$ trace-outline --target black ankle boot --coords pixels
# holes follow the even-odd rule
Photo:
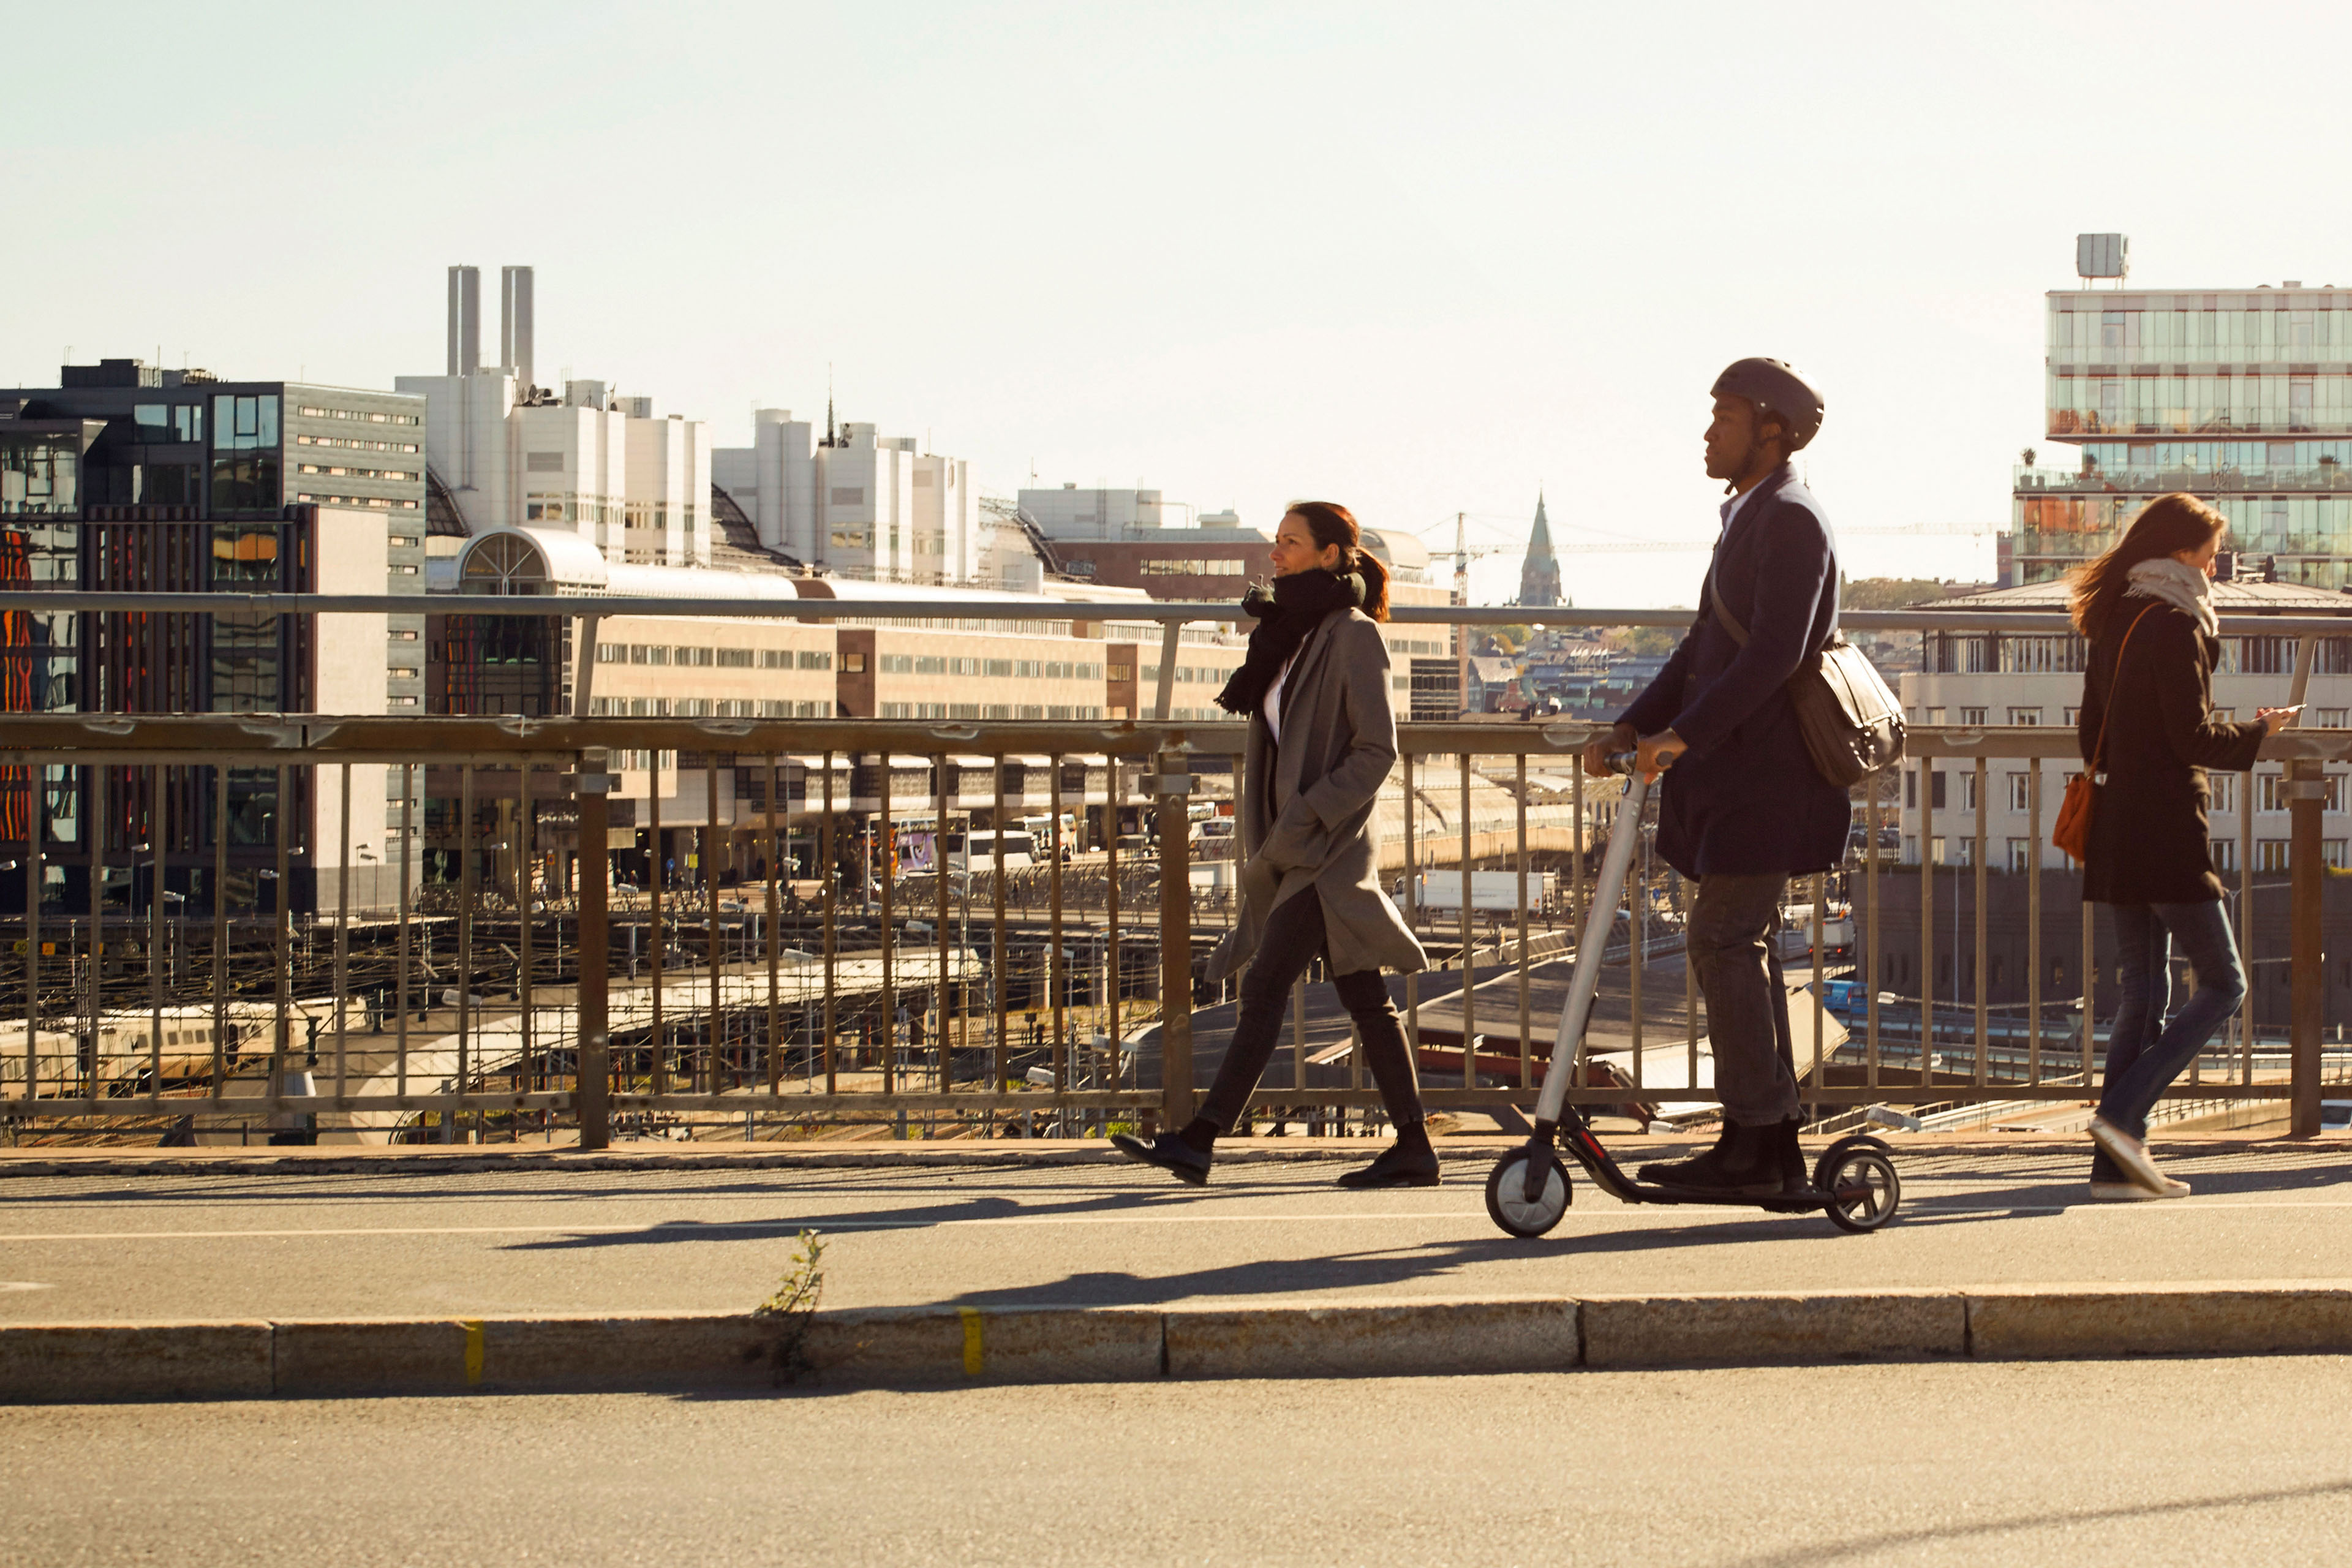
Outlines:
[[[1687,1171],[1712,1171],[1727,1153],[1732,1142],[1734,1124],[1727,1115],[1720,1124],[1717,1141],[1711,1148],[1692,1158],[1676,1162],[1661,1162],[1643,1164],[1637,1169],[1636,1178],[1643,1183],[1673,1184]]]
[[[1790,1118],[1779,1124],[1777,1141],[1782,1192],[1790,1195],[1802,1194],[1812,1191],[1812,1183],[1800,1140],[1801,1118]]]
[[[1369,1165],[1339,1177],[1339,1185],[1354,1189],[1440,1185],[1440,1166],[1423,1123],[1399,1126],[1395,1142]]]
[[[1114,1133],[1109,1142],[1130,1160],[1165,1169],[1187,1184],[1204,1186],[1211,1170],[1216,1130],[1203,1121],[1197,1119],[1177,1133],[1160,1133],[1148,1142],[1126,1133]]]
[[[1708,1197],[1760,1197],[1780,1195],[1783,1190],[1781,1172],[1781,1123],[1751,1128],[1727,1121],[1724,1140],[1714,1149],[1692,1160],[1643,1168],[1643,1178],[1662,1186]]]

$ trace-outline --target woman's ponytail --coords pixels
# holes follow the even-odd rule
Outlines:
[[[1368,549],[1360,548],[1354,552],[1355,570],[1362,576],[1366,590],[1363,610],[1366,615],[1376,622],[1385,622],[1389,617],[1389,573],[1384,563]]]
[[[1353,571],[1361,576],[1365,585],[1364,614],[1376,622],[1389,619],[1390,574],[1385,563],[1363,544],[1360,528],[1347,508],[1327,501],[1297,501],[1286,508],[1286,514],[1303,518],[1318,547],[1338,546],[1341,552],[1341,573]]]

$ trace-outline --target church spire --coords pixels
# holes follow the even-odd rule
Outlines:
[[[1561,602],[1560,571],[1552,549],[1544,499],[1539,489],[1538,501],[1523,568],[1518,604],[1528,606],[1556,606]]]

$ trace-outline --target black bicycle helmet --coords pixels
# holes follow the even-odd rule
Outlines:
[[[1765,358],[1747,358],[1733,363],[1717,378],[1709,395],[1743,397],[1780,418],[1787,431],[1786,450],[1791,453],[1804,448],[1819,433],[1826,406],[1821,395],[1782,361]]]

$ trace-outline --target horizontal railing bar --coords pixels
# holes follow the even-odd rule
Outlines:
[[[518,1093],[323,1096],[173,1097],[79,1098],[0,1100],[0,1115],[48,1117],[88,1116],[176,1118],[189,1116],[251,1118],[331,1111],[462,1110],[570,1110],[574,1102],[572,1090]]]
[[[1141,759],[1164,752],[1223,757],[1239,750],[1242,721],[929,721],[840,719],[714,720],[646,717],[542,718],[443,716],[15,714],[0,716],[0,765],[24,766],[67,758],[88,764],[250,765],[297,763],[423,763],[430,766],[568,766],[582,750],[719,751],[745,755],[842,752],[835,770],[847,772],[849,752],[888,752],[904,756],[1062,754],[1071,763],[1103,755]],[[1603,723],[1560,719],[1553,721],[1404,721],[1399,725],[1399,749],[1409,754],[1506,755],[1572,752],[1608,730]],[[1910,727],[1906,748],[1911,758],[2079,758],[2079,742],[2072,726],[1946,726]],[[2258,753],[2264,759],[2352,760],[2352,730],[2297,729],[2270,736]],[[275,746],[255,745],[264,736],[282,736]]]
[[[677,598],[579,595],[200,594],[13,590],[0,593],[0,611],[180,614],[360,614],[769,619],[804,620],[966,620],[1169,623],[1242,623],[1248,618],[1237,602],[1092,602],[1072,601]],[[1695,618],[1685,608],[1598,608],[1394,605],[1390,618],[1404,624],[1528,626],[1540,627],[1685,626]],[[2064,613],[1989,609],[1846,611],[1839,618],[1848,630],[2048,633],[2072,630]],[[2318,615],[2233,611],[2220,617],[2222,629],[2277,635],[2340,635],[2352,616],[2352,602],[2338,615]]]
[[[0,1115],[15,1117],[243,1117],[359,1110],[571,1110],[574,1100],[570,1090],[514,1094],[496,1093],[225,1098],[45,1099],[0,1100]],[[756,1085],[733,1095],[613,1093],[609,1101],[614,1110],[763,1111],[1116,1110],[1156,1107],[1160,1090],[1053,1091],[1036,1089],[993,1092],[771,1094]],[[1804,1089],[1801,1096],[1807,1104],[1854,1106],[2028,1101],[2090,1103],[2096,1096],[2079,1084],[2041,1085],[1989,1083]],[[1383,1103],[1377,1089],[1309,1086],[1304,1089],[1260,1088],[1247,1102],[1257,1109],[1312,1106],[1377,1108]],[[2159,1097],[2170,1100],[2285,1100],[2292,1088],[2283,1079],[2254,1085],[2178,1082]],[[1433,1105],[1467,1107],[1535,1104],[1538,1089],[1423,1089],[1422,1098]],[[1678,1104],[1673,1089],[1595,1086],[1569,1090],[1569,1100],[1580,1105]]]

